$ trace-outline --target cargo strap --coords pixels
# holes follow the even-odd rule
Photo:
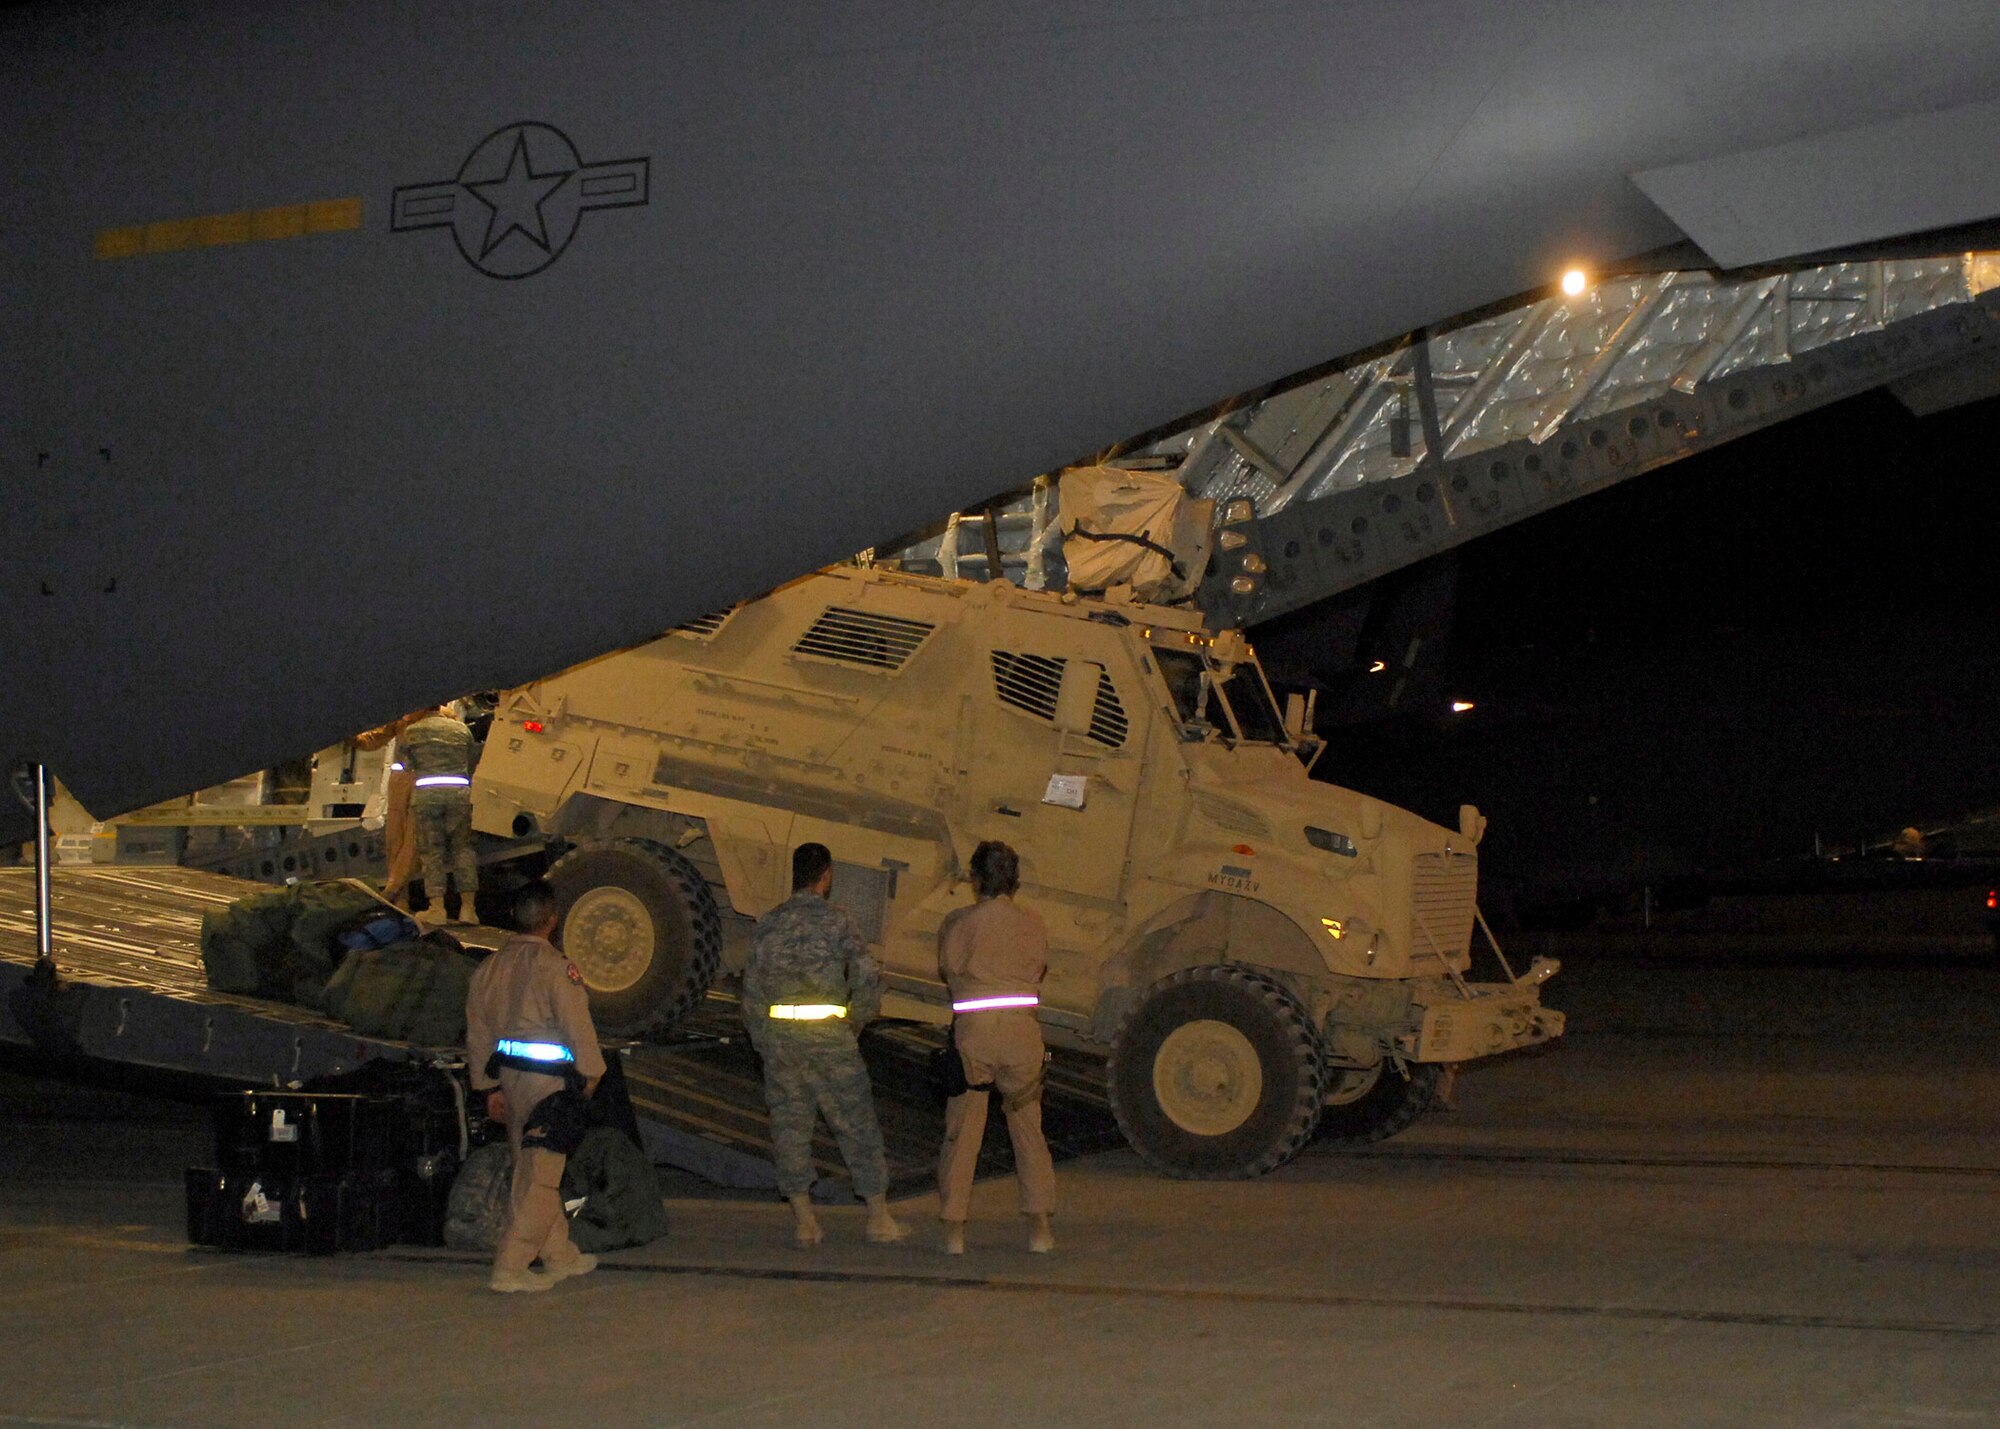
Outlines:
[[[1027,994],[1003,995],[953,1001],[952,1011],[959,1014],[989,1010],[1038,1007],[1039,1003],[1039,994]]]
[[[470,776],[446,774],[420,776],[414,780],[414,788],[447,787],[468,787],[471,782]]]
[[[819,1021],[833,1019],[845,1019],[850,1011],[846,1006],[831,1004],[776,1004],[769,1007],[769,1016],[773,1019],[799,1021]]]

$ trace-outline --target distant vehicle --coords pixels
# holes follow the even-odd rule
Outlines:
[[[564,901],[563,943],[589,985],[600,1025],[624,1036],[663,1031],[701,1000],[720,963],[740,968],[750,920],[787,897],[790,848],[817,839],[835,852],[835,890],[887,967],[889,1016],[941,1024],[951,1013],[935,960],[941,920],[972,897],[963,871],[980,839],[1002,838],[1021,853],[1026,898],[1048,921],[1053,954],[1039,1014],[1051,1041],[1107,1058],[1111,1101],[1128,1141],[1155,1167],[1172,1176],[1253,1177],[1286,1162],[1315,1132],[1365,1142],[1401,1131],[1431,1104],[1442,1067],[1542,1042],[1562,1032],[1563,1016],[1539,1002],[1550,961],[1509,982],[1468,983],[1483,817],[1467,805],[1457,831],[1307,775],[1316,752],[1303,700],[1282,715],[1243,636],[1209,631],[1198,612],[861,568],[838,568],[502,697],[474,779],[475,826],[483,833],[561,852],[549,873]]]

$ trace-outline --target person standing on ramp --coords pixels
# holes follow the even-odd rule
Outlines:
[[[476,744],[468,726],[444,706],[405,728],[400,740],[403,758],[412,777],[411,807],[417,848],[429,900],[452,922],[476,923],[477,860],[474,852],[470,788]],[[447,893],[448,876],[453,882]]]
[[[1054,1251],[1055,1176],[1041,1121],[1045,1052],[1038,1016],[1039,987],[1047,971],[1047,938],[1042,918],[1013,901],[1019,886],[1019,859],[1008,844],[990,840],[977,846],[969,863],[977,903],[948,914],[940,929],[939,966],[954,1006],[953,1038],[969,1089],[947,1102],[945,1136],[939,1161],[940,1209],[946,1254],[962,1254],[974,1175],[987,1118],[989,1090],[999,1092],[1015,1159],[1023,1213],[1030,1223],[1028,1250],[1041,1254]]]
[[[779,1189],[789,1202],[795,1217],[794,1244],[809,1249],[824,1239],[809,1196],[814,1177],[811,1144],[817,1114],[824,1114],[847,1164],[855,1189],[868,1205],[866,1238],[875,1244],[902,1240],[909,1232],[888,1210],[886,1160],[869,1078],[856,1042],[860,1028],[879,1013],[882,991],[881,975],[848,915],[830,903],[833,859],[825,845],[805,842],[793,854],[792,896],[758,921],[742,985],[741,1007],[752,1042],[762,1057]]]

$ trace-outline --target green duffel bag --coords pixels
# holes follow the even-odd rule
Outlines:
[[[465,1012],[469,983],[476,961],[440,943],[419,940],[347,954],[325,987],[325,1012],[362,1035],[408,1041],[432,1047],[462,1047],[466,1036]]]
[[[202,957],[209,985],[217,991],[291,1001],[297,976],[291,933],[299,912],[298,889],[289,887],[247,896],[204,914],[200,937]]]
[[[570,1237],[580,1251],[595,1253],[647,1244],[668,1234],[669,1225],[658,1175],[649,1158],[623,1133],[611,1127],[597,1126],[587,1131],[579,1148],[566,1160],[561,1189],[566,1205],[581,1201],[571,1218]]]
[[[567,1209],[572,1206],[570,1237],[580,1251],[595,1253],[647,1244],[666,1235],[669,1224],[655,1167],[626,1135],[609,1127],[593,1127],[565,1167],[560,1191]],[[491,1254],[497,1247],[511,1192],[513,1154],[507,1142],[499,1141],[475,1149],[453,1183],[449,1196],[444,1235],[448,1248]]]
[[[296,914],[290,927],[291,963],[293,987],[288,1000],[323,1009],[327,986],[345,954],[339,936],[366,920],[393,910],[368,889],[342,880],[301,884],[289,890],[296,895]]]

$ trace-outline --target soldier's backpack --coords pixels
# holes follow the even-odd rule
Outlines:
[[[513,1154],[508,1142],[501,1140],[473,1149],[448,1193],[444,1232],[445,1245],[453,1249],[491,1254],[497,1247],[511,1192]]]

